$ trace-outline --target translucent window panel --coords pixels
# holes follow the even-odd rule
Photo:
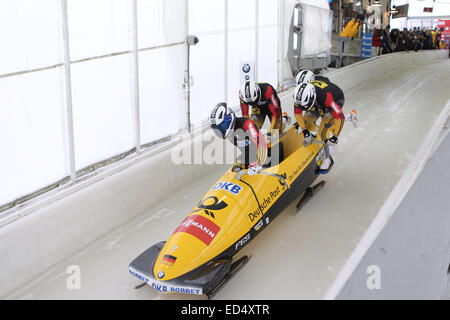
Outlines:
[[[258,81],[270,83],[275,89],[277,86],[277,26],[267,26],[259,28],[258,55]]]
[[[302,35],[301,54],[302,57],[310,57],[319,54],[328,50],[331,48],[331,42],[327,34],[329,18],[329,11],[312,6],[305,6],[302,11],[303,29]]]
[[[258,5],[259,12],[258,21],[259,28],[258,37],[259,35],[258,44],[258,80],[261,82],[268,82],[276,88],[277,86],[277,47],[278,43],[277,39],[278,35],[278,0],[259,0]]]
[[[69,174],[66,154],[65,107],[61,86],[63,75],[61,68],[53,69],[0,79],[0,147],[2,151],[0,159],[0,205],[14,200],[56,182]]]
[[[224,87],[225,71],[224,33],[225,19],[224,15],[225,5],[225,0],[206,1],[202,0],[189,0],[189,33],[197,35],[199,39],[199,43],[191,48],[190,57],[190,72],[193,79],[193,85],[191,88],[191,121],[194,125],[199,124],[206,119],[214,106],[218,103],[224,101],[225,97]]]
[[[72,64],[72,88],[76,168],[81,169],[89,165],[122,153],[134,147],[133,110],[131,92],[130,55],[121,55],[113,57]]]
[[[228,101],[231,107],[239,106],[240,69],[240,63],[244,61],[255,61],[256,54],[255,41],[255,31],[256,19],[255,15],[256,5],[255,0],[228,0],[228,27],[229,31],[228,38]]]
[[[139,52],[140,117],[141,123],[141,136],[142,144],[148,143],[175,133],[181,128],[185,126],[185,117],[186,111],[185,106],[184,93],[182,87],[184,80],[184,73],[186,61],[186,49],[185,45],[180,45],[176,46]]]
[[[162,45],[184,41],[187,33],[185,21],[186,9],[186,0],[138,0],[137,12],[139,47],[142,48]]]
[[[211,0],[207,1],[203,0],[189,0],[189,33],[193,34],[216,32],[224,31],[224,18],[225,0]]]
[[[0,3],[0,37],[2,45],[0,52],[0,74],[4,74],[58,64],[62,61],[62,53],[60,45],[61,41],[60,32],[61,28],[59,22],[61,14],[59,9],[58,0],[20,0],[8,1],[2,0]]]
[[[68,0],[68,16],[70,47],[71,60],[76,60],[89,57],[130,50],[131,46],[131,1],[117,0]]]
[[[241,68],[240,67],[241,62],[246,61],[255,61],[255,28],[246,30],[230,31],[228,37],[228,101],[231,107],[235,107],[239,105],[240,72]]]
[[[273,25],[277,25],[278,21],[278,0],[259,0],[258,4],[259,10],[259,15],[258,19],[259,19],[258,23],[260,27],[262,26]]]
[[[256,5],[255,0],[228,0],[228,26],[229,30],[245,28],[250,28],[254,27],[256,22],[255,15]],[[262,0],[264,1],[260,1],[259,6],[263,5],[266,0]]]
[[[220,102],[224,102],[224,81],[225,77],[224,62],[224,37],[223,33],[203,35],[197,45],[191,48],[190,60],[191,62],[191,75],[193,78],[193,85],[191,88],[191,123],[198,123],[207,118],[215,105]]]

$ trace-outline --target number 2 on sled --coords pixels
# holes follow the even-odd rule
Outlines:
[[[171,250],[169,251],[169,255],[170,254],[178,248],[178,246],[174,245],[173,245]]]

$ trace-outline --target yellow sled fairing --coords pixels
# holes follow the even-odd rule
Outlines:
[[[310,165],[313,160],[317,161],[321,146],[314,144],[306,148],[301,146],[301,138],[291,128],[282,139],[284,147],[284,160],[278,165],[263,170],[264,175],[260,174],[252,176],[244,175],[238,180],[238,173],[230,169],[218,180],[197,205],[180,224],[163,247],[154,265],[153,272],[154,278],[163,281],[174,279],[181,276],[218,257],[230,256],[230,258],[247,244],[253,237],[253,233],[269,223],[271,219],[266,214],[275,203],[287,192],[297,192],[289,189],[297,183],[302,172]],[[285,178],[281,178],[264,174],[275,174]],[[163,274],[163,279],[157,276]]]
[[[226,191],[210,190],[203,199],[180,224],[180,225],[174,232],[164,246],[155,264],[153,272],[156,279],[161,270],[165,273],[164,280],[169,280],[180,276],[211,260],[228,247],[232,238],[246,232],[250,227],[245,216],[240,213],[245,211],[240,207],[233,196],[226,194]],[[246,192],[242,186],[241,194]]]

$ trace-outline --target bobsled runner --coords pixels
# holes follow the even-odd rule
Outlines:
[[[205,295],[208,300],[215,295],[248,260],[249,256],[243,256],[236,260],[233,260],[241,250],[260,233],[292,202],[302,196],[296,208],[300,208],[325,184],[324,180],[312,186],[317,177],[322,173],[319,168],[323,157],[327,150],[327,144],[319,141],[306,147],[302,144],[302,134],[297,132],[295,125],[281,136],[276,142],[272,143],[269,150],[272,155],[271,163],[264,167],[258,174],[250,176],[243,165],[234,165],[217,181],[175,230],[167,241],[158,243],[146,250],[129,264],[129,273],[141,280],[145,284],[149,285],[159,292]]]

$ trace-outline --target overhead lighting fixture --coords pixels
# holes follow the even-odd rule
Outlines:
[[[379,0],[374,0],[372,4],[372,6],[381,6],[381,4]]]

